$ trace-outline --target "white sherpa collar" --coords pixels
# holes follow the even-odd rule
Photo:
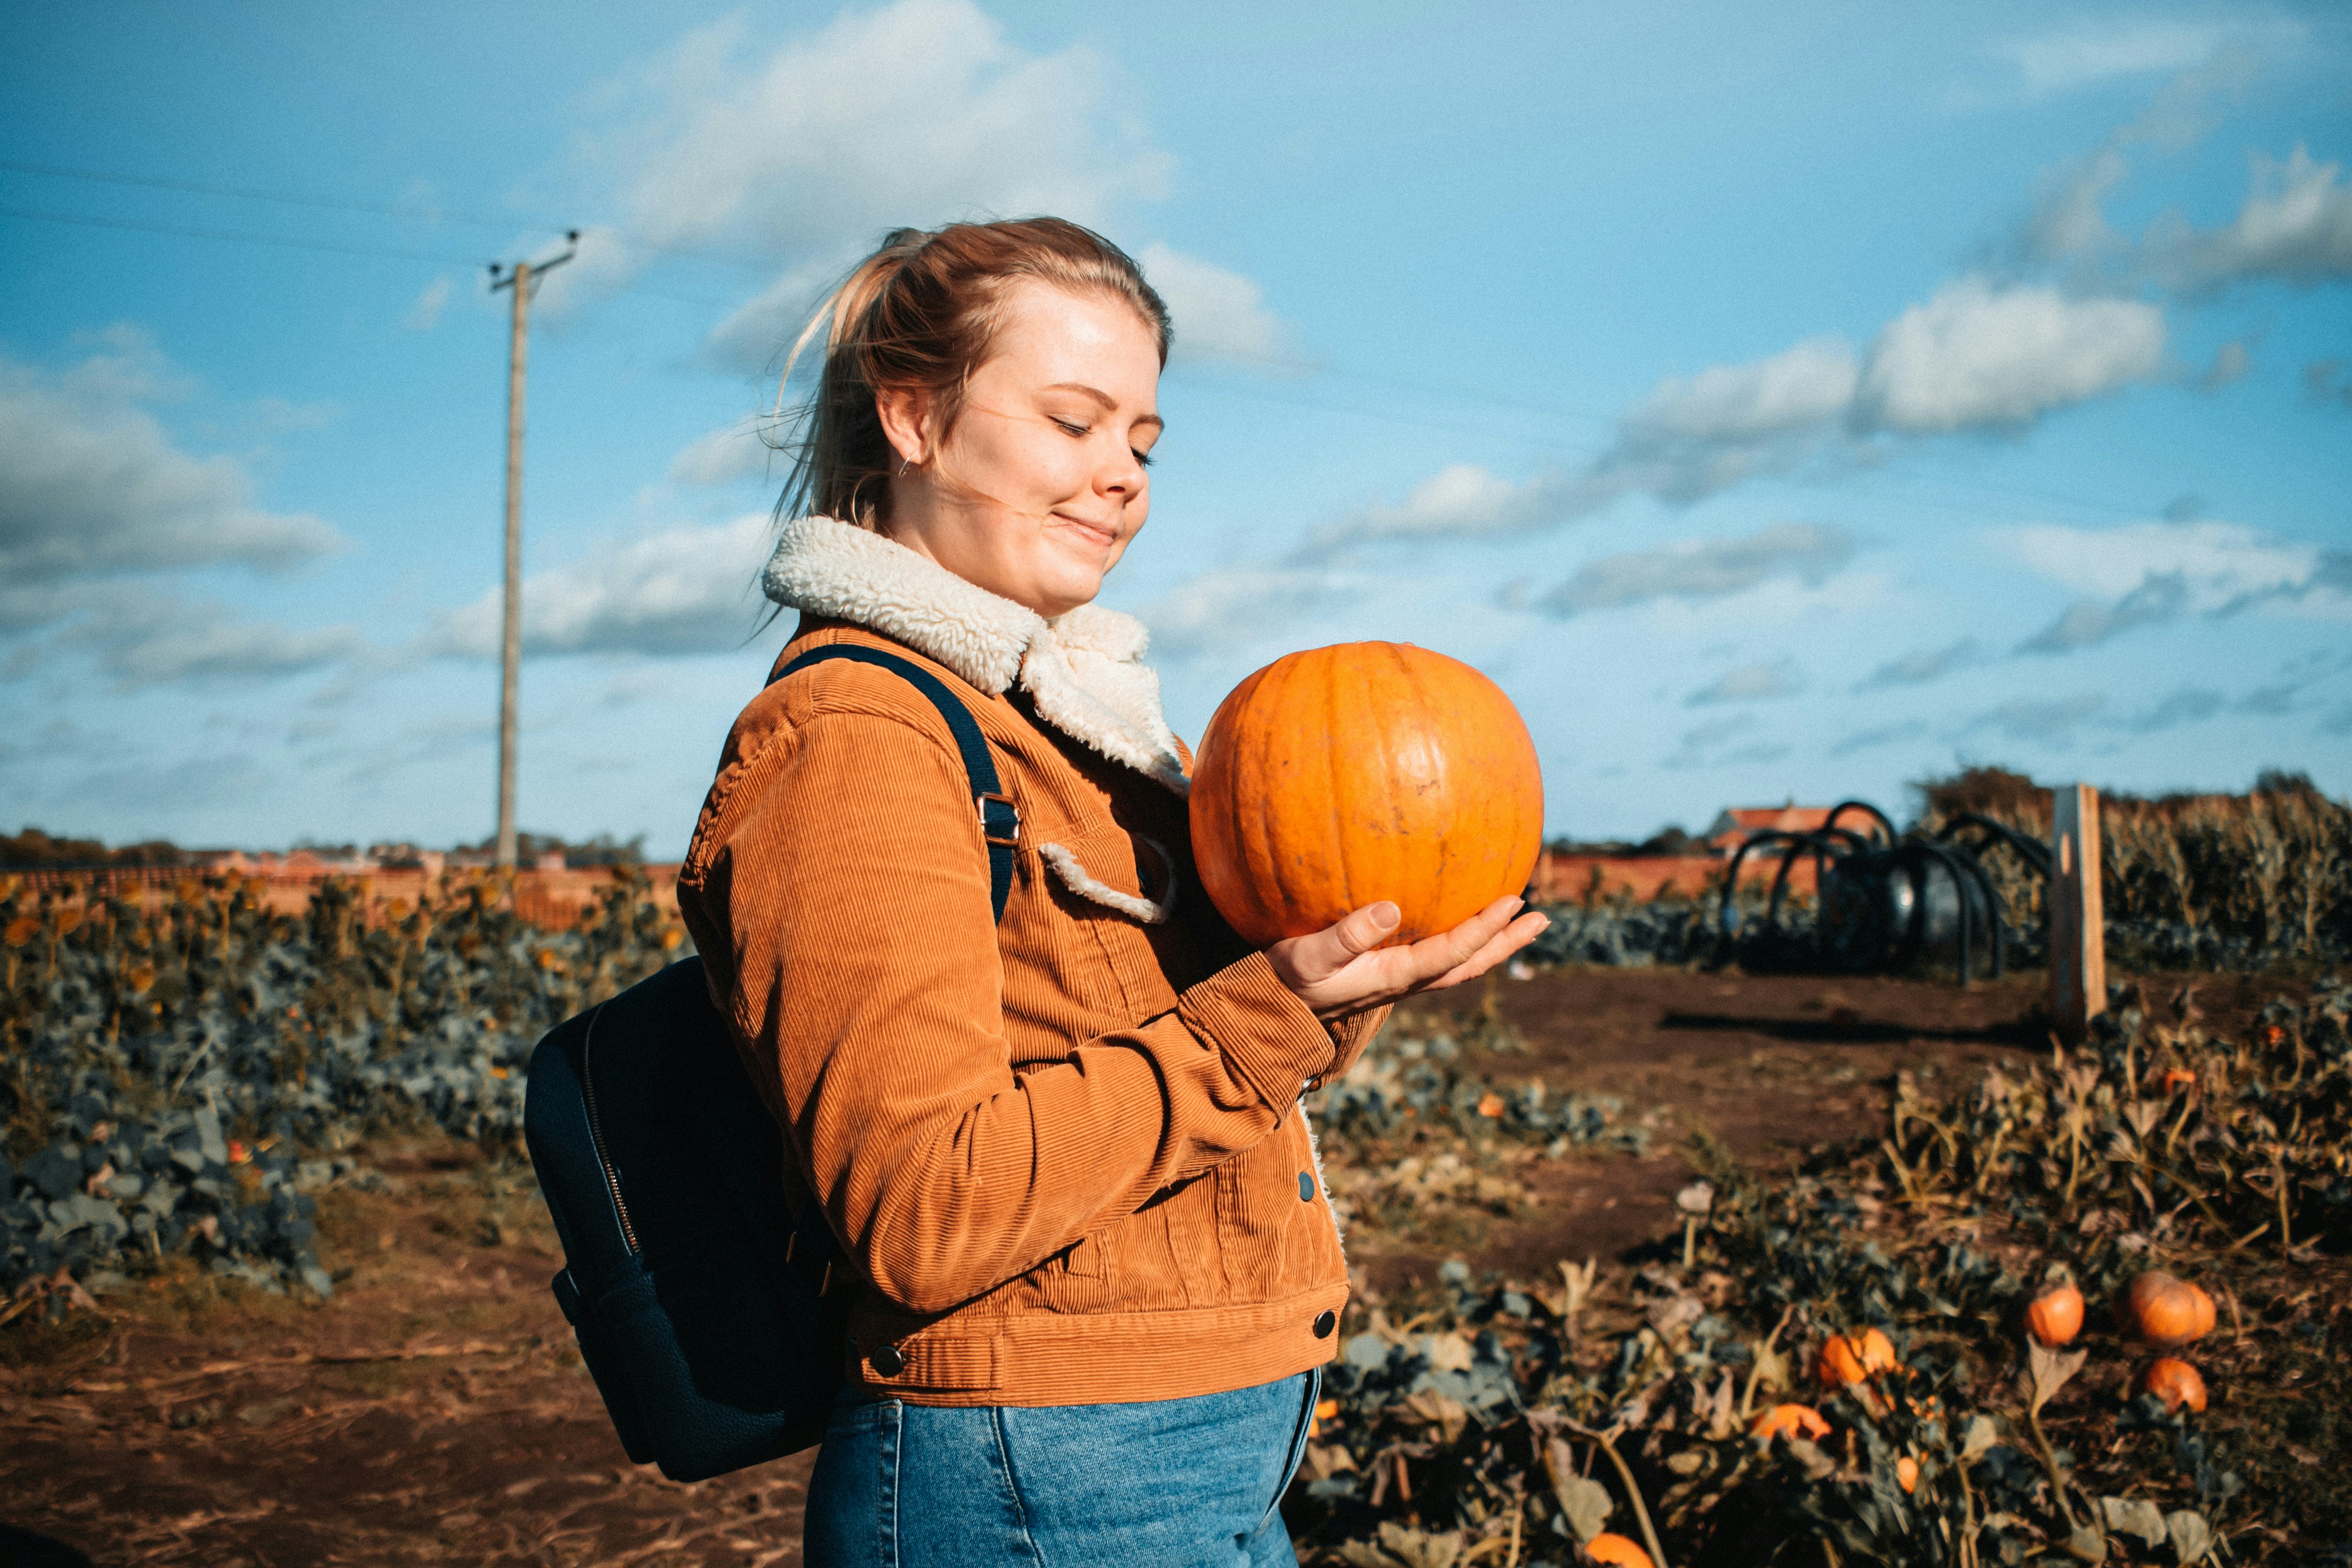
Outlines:
[[[880,534],[819,516],[786,523],[762,579],[767,597],[787,607],[868,627],[933,658],[983,692],[999,695],[1017,683],[1033,696],[1039,716],[1088,747],[1182,795],[1188,788],[1175,738],[1162,715],[1157,674],[1141,662],[1149,633],[1136,619],[1089,603],[1049,621],[1018,603],[990,593]]]

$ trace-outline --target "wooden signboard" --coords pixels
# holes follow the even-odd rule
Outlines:
[[[2053,825],[2053,868],[2047,890],[2052,1016],[2057,1030],[2067,1040],[2079,1040],[2087,1031],[2089,1020],[2105,1009],[2106,988],[2104,956],[2104,920],[2100,869],[2102,862],[2097,792],[2094,787],[2079,785],[2059,787],[2054,792]]]

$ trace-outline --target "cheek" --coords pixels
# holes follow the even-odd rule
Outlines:
[[[1081,445],[1046,424],[1026,421],[978,420],[967,447],[976,477],[985,476],[982,487],[1002,500],[1037,509],[1061,501],[1086,487],[1086,471]]]

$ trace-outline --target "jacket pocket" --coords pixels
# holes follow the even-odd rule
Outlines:
[[[1065,828],[1040,835],[1038,852],[1048,878],[1056,888],[1078,901],[1115,912],[1144,925],[1165,924],[1173,911],[1176,884],[1172,860],[1164,846],[1133,834],[1113,823]]]

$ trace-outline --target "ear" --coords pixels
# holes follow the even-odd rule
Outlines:
[[[931,398],[926,390],[908,386],[879,389],[875,394],[877,415],[887,438],[902,464],[919,465],[929,457]]]

